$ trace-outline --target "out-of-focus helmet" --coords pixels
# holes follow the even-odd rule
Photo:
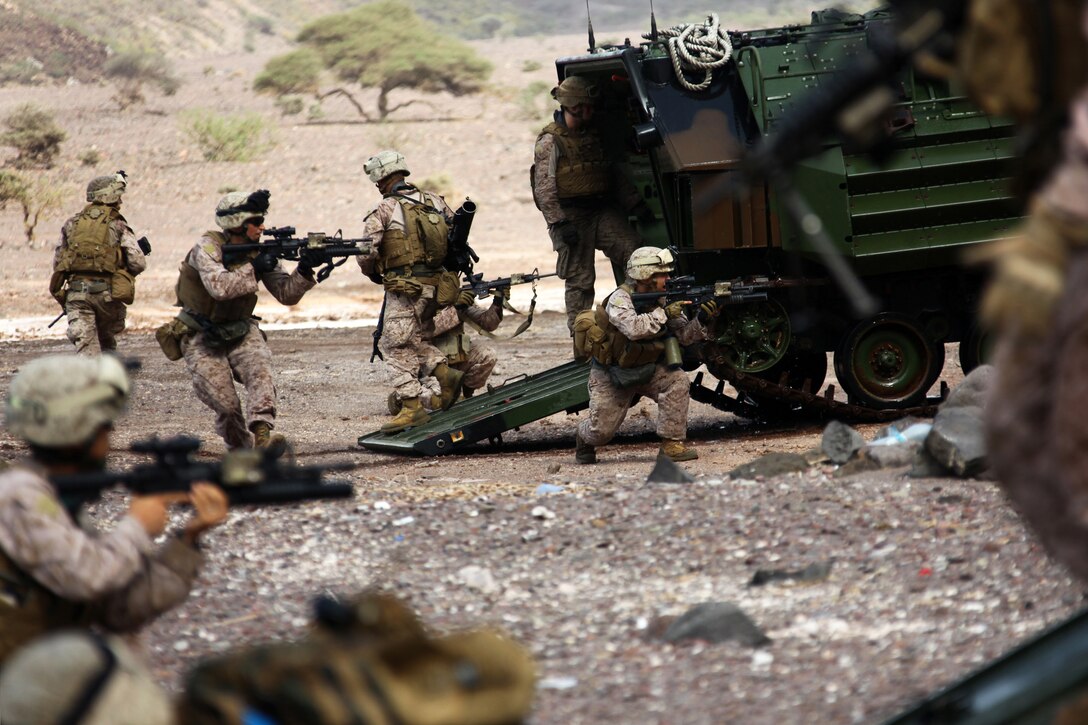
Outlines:
[[[633,280],[646,280],[656,273],[671,273],[674,269],[674,258],[670,250],[651,246],[646,246],[635,249],[628,260],[626,268],[626,275]]]
[[[47,356],[30,362],[17,373],[10,384],[5,410],[6,424],[11,433],[39,446],[48,447],[79,446],[90,441],[102,425],[112,423],[124,411],[130,389],[128,376],[123,366],[115,357],[108,355],[91,357],[72,355]]]
[[[38,639],[15,653],[6,663],[0,682],[0,721],[7,723],[60,723],[77,722],[83,725],[169,725],[175,721],[171,701],[120,638],[113,636],[101,638],[91,632],[74,630],[54,634]]]
[[[219,227],[225,230],[240,228],[247,219],[266,216],[270,203],[270,191],[261,189],[251,193],[241,192],[231,192],[225,195],[218,203],[216,209],[216,222]]]
[[[572,108],[581,104],[595,104],[598,94],[598,87],[582,76],[570,76],[565,79],[557,86],[553,88],[551,94],[563,107]]]
[[[87,201],[105,204],[119,203],[127,187],[127,176],[123,170],[111,175],[100,176],[93,179],[88,183],[86,197]]]
[[[402,173],[406,176],[410,174],[404,156],[396,150],[386,149],[370,157],[364,164],[364,170],[370,180],[377,184],[392,174],[398,172]]]

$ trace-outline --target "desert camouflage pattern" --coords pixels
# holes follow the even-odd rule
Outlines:
[[[593,307],[595,275],[594,257],[597,250],[603,251],[615,267],[624,269],[631,252],[642,244],[642,240],[629,223],[625,210],[634,207],[641,199],[636,189],[620,173],[616,174],[616,201],[598,207],[564,206],[559,201],[555,175],[559,148],[551,134],[542,134],[537,141],[535,149],[535,194],[542,213],[548,225],[553,247],[561,256],[556,270],[564,280],[568,329],[573,334],[574,320],[578,313]],[[578,232],[578,243],[564,252],[562,248],[567,246],[553,226],[566,220],[574,224]],[[564,261],[562,254],[570,255]]]
[[[400,293],[387,291],[385,295],[385,315],[384,330],[379,346],[391,375],[391,381],[396,395],[400,400],[440,395],[440,384],[433,374],[434,368],[446,360],[446,355],[428,341],[433,339],[433,321],[438,308],[434,299],[436,287],[424,284],[422,296],[416,298]]]
[[[71,290],[65,294],[64,309],[68,323],[67,336],[80,354],[94,355],[117,349],[116,337],[126,328],[126,305],[113,299],[108,288],[99,292],[91,292]],[[124,253],[125,266],[134,277],[147,269],[146,258],[137,243],[134,233],[122,217],[112,221],[109,226],[110,242],[120,246]],[[54,270],[63,250],[67,247],[68,239],[81,213],[70,217],[62,227],[60,239],[54,253],[53,264]]]
[[[686,440],[687,420],[690,401],[690,383],[687,373],[681,369],[673,371],[658,363],[651,379],[645,384],[622,388],[613,385],[606,368],[593,364],[589,378],[589,415],[579,423],[578,433],[587,444],[594,446],[604,445],[610,441],[624,419],[636,395],[644,395],[658,404],[656,431],[661,439]],[[657,307],[645,313],[638,313],[629,293],[622,287],[611,294],[605,309],[610,322],[624,335],[632,340],[648,340],[658,337],[668,328],[682,345],[688,345],[707,338],[707,328],[696,319],[688,320],[682,316],[669,321],[662,307]]]
[[[406,222],[405,214],[396,197],[386,196],[365,218],[362,239],[371,243],[372,249],[370,254],[355,257],[364,275],[371,277],[376,274],[377,264],[381,257],[381,241],[386,230],[395,230],[404,231]],[[448,220],[452,219],[454,212],[441,196],[411,187],[398,192],[400,196],[426,204],[439,210]]]
[[[1010,331],[1004,332],[995,350],[996,373],[986,415],[989,458],[996,477],[1052,555],[1083,580],[1088,580],[1088,510],[1084,501],[1088,485],[1088,446],[1085,439],[1083,412],[1088,403],[1088,248],[1071,248],[1064,276],[1064,291],[1056,307],[1053,322],[1041,336]],[[1088,227],[1088,89],[1072,104],[1064,158],[1040,195],[1043,201],[1070,218]],[[1088,37],[1088,11],[1085,12],[1085,33]]]
[[[474,304],[463,310],[459,310],[454,307],[443,308],[434,319],[434,340],[448,339],[454,336],[466,336],[460,347],[466,349],[467,359],[463,360],[448,359],[450,366],[460,370],[464,375],[461,384],[463,388],[474,390],[483,388],[490,377],[498,361],[498,356],[493,346],[483,338],[468,338],[464,325],[467,320],[483,331],[490,332],[494,331],[502,321],[503,315],[501,306],[495,304],[484,306]],[[450,347],[456,346],[455,340],[450,340]]]
[[[440,394],[440,385],[432,373],[435,367],[445,361],[445,355],[429,342],[434,336],[433,320],[439,309],[435,301],[436,291],[435,285],[423,284],[421,295],[417,298],[401,293],[387,290],[385,294],[384,328],[379,347],[391,376],[395,395],[402,400]],[[386,196],[365,218],[363,239],[372,243],[372,254],[356,256],[362,273],[373,278],[377,272],[377,264],[381,257],[381,240],[387,230],[404,230],[406,221],[403,209],[395,197]],[[450,219],[454,212],[439,195],[411,188],[397,193],[406,197],[435,207]]]
[[[230,449],[252,446],[252,436],[249,429],[256,422],[264,422],[274,427],[277,394],[274,383],[270,350],[256,320],[251,320],[249,331],[241,341],[228,349],[213,350],[206,345],[201,331],[181,341],[182,352],[198,399],[216,413],[215,429]],[[256,293],[261,282],[275,299],[285,305],[297,304],[316,283],[295,271],[289,273],[281,262],[268,272],[259,276],[249,263],[230,268],[223,266],[221,246],[213,237],[205,235],[182,262],[196,269],[208,293],[217,300],[225,300]],[[246,411],[244,415],[234,381],[237,377],[246,391]]]
[[[141,525],[133,518],[126,516],[108,533],[97,533],[91,525],[84,529],[74,523],[57,498],[42,469],[28,463],[0,471],[0,549],[24,573],[60,600],[88,604],[92,622],[110,631],[129,632],[136,630],[158,615],[179,604],[187,597],[202,561],[201,553],[176,538],[157,551]],[[0,597],[0,621],[13,605],[10,597]]]

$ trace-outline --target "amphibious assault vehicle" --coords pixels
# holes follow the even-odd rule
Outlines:
[[[817,152],[790,166],[791,187],[821,219],[838,260],[851,270],[877,303],[861,316],[802,226],[785,208],[782,186],[742,175],[748,149],[780,133],[788,119],[806,111],[805,102],[859,62],[894,20],[888,11],[876,10],[863,15],[814,11],[811,24],[723,34],[731,45],[730,59],[708,75],[701,89],[692,89],[703,73],[677,64],[665,34],[643,43],[601,47],[556,61],[558,80],[575,74],[591,79],[599,89],[596,118],[609,149],[655,212],[658,220],[639,230],[646,242],[676,249],[679,275],[691,275],[701,286],[724,282],[767,293],[758,300],[726,305],[714,328],[712,341],[689,351],[688,368],[707,367],[693,382],[693,398],[745,415],[778,415],[800,409],[859,419],[894,418],[933,402],[926,397],[944,369],[946,343],[959,343],[959,362],[966,373],[987,356],[987,337],[974,321],[982,275],[962,265],[964,250],[1008,236],[1020,216],[1008,190],[1014,144],[1011,122],[985,116],[950,82],[905,68],[888,86],[895,100],[881,127],[883,154],[879,161],[828,137]],[[587,403],[585,366],[573,364],[497,388],[495,398],[474,398],[397,437],[363,436],[361,446],[439,454],[562,410],[575,411]],[[829,353],[847,402],[825,385]]]

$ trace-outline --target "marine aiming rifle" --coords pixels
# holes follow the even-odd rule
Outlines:
[[[331,236],[318,232],[308,232],[305,238],[295,238],[296,230],[293,225],[265,230],[264,234],[273,239],[257,243],[227,244],[222,247],[224,262],[235,263],[242,257],[266,253],[280,259],[303,262],[316,271],[316,281],[321,282],[328,278],[334,268],[342,265],[348,257],[369,254],[372,248],[369,239],[344,239],[340,230]]]
[[[119,484],[135,494],[144,495],[188,491],[193,482],[210,481],[223,489],[232,505],[247,504],[264,505],[296,502],[305,500],[350,497],[354,494],[352,484],[341,482],[321,482],[325,471],[350,469],[352,464],[337,464],[322,466],[299,466],[278,461],[266,449],[240,449],[226,453],[221,461],[199,461],[194,455],[201,445],[200,439],[184,436],[161,439],[156,436],[133,443],[130,451],[152,455],[155,462],[138,465],[127,471],[106,471],[52,476],[51,480],[65,506],[73,512],[83,504],[96,500],[104,490]]]

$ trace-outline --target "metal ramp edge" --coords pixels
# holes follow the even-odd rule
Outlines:
[[[459,402],[446,411],[432,414],[429,423],[389,435],[376,431],[359,437],[357,445],[368,450],[409,455],[444,455],[458,451],[482,440],[499,440],[502,433],[559,412],[576,412],[588,407],[588,363],[571,362],[536,374],[513,378],[496,387]]]

